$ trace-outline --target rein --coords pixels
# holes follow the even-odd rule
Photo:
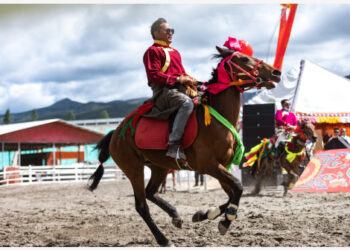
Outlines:
[[[255,85],[248,88],[249,89],[256,87],[260,84],[261,84],[263,80],[259,77],[258,76],[259,72],[258,70],[258,66],[263,61],[259,59],[254,67],[251,72],[249,72],[245,70],[240,66],[232,61],[233,56],[238,52],[234,52],[230,57],[228,60],[224,59],[227,64],[228,64],[230,71],[225,73],[228,73],[228,75],[231,81],[229,84],[235,86],[240,90],[238,91],[242,92],[246,89],[244,89],[239,86],[244,84],[251,83],[255,83]],[[247,80],[238,79],[238,77],[244,75],[242,76],[247,76],[251,79]],[[234,72],[234,68],[241,72]]]

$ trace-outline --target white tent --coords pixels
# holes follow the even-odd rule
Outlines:
[[[279,109],[281,99],[289,99],[292,103],[291,111],[294,111],[299,118],[306,117],[310,118],[316,123],[350,123],[350,81],[344,77],[339,76],[307,60],[301,60],[300,65],[294,67],[285,74],[283,74],[281,82],[277,84],[276,88],[271,90],[264,89],[250,100],[246,104],[276,103]]]

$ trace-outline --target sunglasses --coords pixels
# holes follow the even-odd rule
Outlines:
[[[168,29],[170,28],[166,29],[165,30],[166,34],[170,34],[170,33],[174,34],[175,30],[173,29]]]

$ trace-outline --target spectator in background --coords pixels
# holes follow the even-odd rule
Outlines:
[[[350,148],[350,144],[346,139],[341,136],[340,137],[340,133],[339,128],[334,128],[333,135],[333,137],[325,144],[324,148],[325,150],[336,149]],[[346,131],[345,132],[346,134]]]
[[[173,191],[176,191],[176,176],[177,170],[170,169],[168,172],[168,174],[172,173],[173,187]],[[166,193],[166,186],[167,176],[162,183],[160,187],[159,193]]]
[[[327,132],[323,137],[323,146],[327,144],[331,138],[332,136],[333,135],[329,132]]]
[[[342,128],[340,133],[340,137],[342,137],[346,142],[350,144],[350,138],[348,135],[347,137],[347,132],[346,128]]]
[[[198,186],[199,178],[200,180],[200,184],[202,187],[204,179],[204,178],[203,174],[201,174],[196,171],[195,172],[195,185],[193,186]]]
[[[333,134],[333,138],[338,137],[340,134],[339,128],[335,127],[337,128],[334,128]]]

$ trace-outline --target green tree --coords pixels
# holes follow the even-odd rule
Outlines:
[[[37,110],[35,109],[33,109],[32,112],[32,121],[36,121],[38,118]]]
[[[3,119],[3,123],[6,124],[10,124],[11,122],[11,114],[9,109],[7,109],[5,115]]]
[[[109,115],[107,111],[105,110],[104,109],[101,113],[101,118],[104,119],[108,119],[109,117]]]
[[[73,110],[70,110],[67,115],[69,121],[70,120],[75,120],[76,118],[74,113]]]
[[[350,74],[346,76],[344,77],[350,79]]]

